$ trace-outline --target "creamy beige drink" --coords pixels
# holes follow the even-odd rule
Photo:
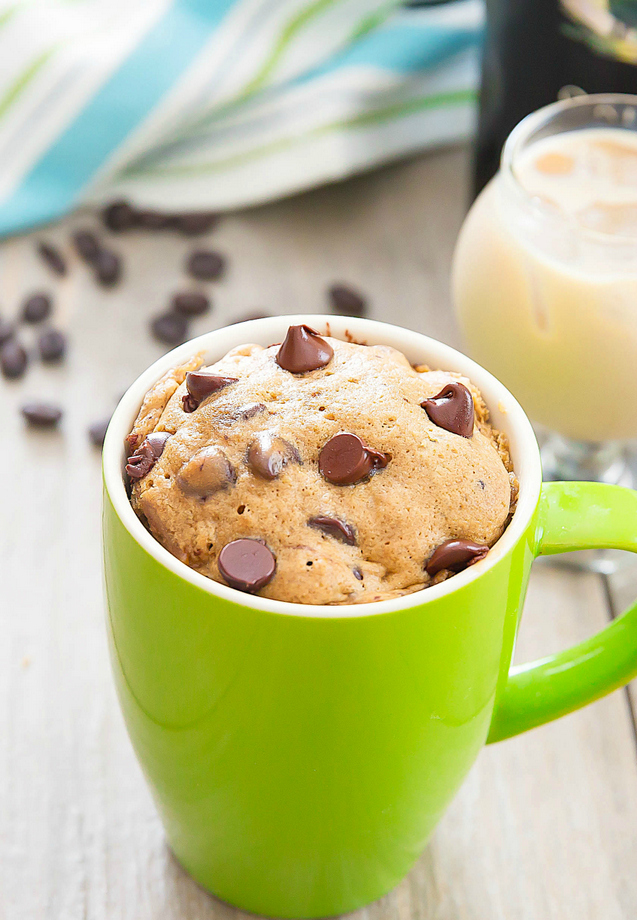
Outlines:
[[[590,127],[567,122],[555,131],[546,120],[519,126],[507,145],[501,171],[476,201],[461,231],[454,262],[453,289],[458,316],[472,354],[511,389],[533,419],[572,439],[591,441],[637,438],[637,138],[636,109],[628,107],[614,112],[601,106]]]

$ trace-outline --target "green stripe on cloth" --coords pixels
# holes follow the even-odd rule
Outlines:
[[[0,99],[0,119],[4,117],[7,113],[17,101],[44,65],[51,57],[58,46],[57,45],[43,52],[36,58],[19,74]]]

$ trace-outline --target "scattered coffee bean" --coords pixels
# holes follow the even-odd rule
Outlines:
[[[110,250],[100,248],[92,263],[95,270],[96,278],[101,285],[107,287],[115,285],[120,280],[122,269],[122,265],[120,256]]]
[[[24,405],[21,410],[23,416],[30,425],[38,427],[52,427],[58,424],[62,417],[63,413],[60,407],[54,404],[33,402]]]
[[[300,456],[296,448],[283,438],[273,435],[269,432],[265,431],[259,433],[249,446],[247,454],[247,461],[254,473],[267,480],[273,480],[279,476],[287,464],[291,461],[300,462]]]
[[[355,290],[347,285],[343,284],[335,284],[329,288],[328,293],[332,308],[336,313],[355,316],[364,316],[367,312],[367,303],[364,297]]]
[[[112,231],[118,233],[127,231],[133,229],[137,223],[137,214],[128,202],[122,200],[113,203],[104,208],[102,212],[102,218],[105,225]]]
[[[53,273],[59,276],[65,276],[67,272],[66,262],[57,248],[48,243],[41,241],[38,245],[38,253]]]
[[[27,366],[28,360],[27,352],[24,348],[16,339],[12,338],[5,342],[0,348],[0,367],[4,376],[9,379],[16,379],[23,376]]]
[[[100,245],[96,236],[92,231],[86,230],[78,230],[73,235],[73,242],[78,255],[87,263],[92,264],[96,258],[100,250]]]
[[[137,226],[141,229],[151,231],[158,231],[166,229],[170,226],[171,222],[170,216],[164,213],[148,209],[136,211],[136,220]]]
[[[437,547],[425,565],[426,571],[431,577],[444,569],[459,572],[482,559],[489,553],[489,546],[485,544],[480,544],[464,539],[453,539],[445,542]]]
[[[144,440],[140,446],[128,459],[125,469],[131,480],[140,480],[147,474],[161,456],[163,452],[166,442],[170,436],[170,432],[151,432]]]
[[[356,538],[354,530],[348,523],[339,520],[328,516],[319,515],[309,519],[308,524],[312,527],[336,539],[349,545],[356,545]]]
[[[38,323],[45,319],[50,315],[52,308],[52,301],[50,296],[45,293],[37,293],[32,295],[25,301],[22,312],[22,317],[25,322],[32,323]]]
[[[281,368],[292,373],[302,373],[325,367],[331,360],[334,353],[332,347],[310,327],[304,324],[289,327],[285,339],[276,356],[276,361]]]
[[[0,317],[0,345],[4,344],[7,341],[13,337],[14,333],[14,326],[10,323]]]
[[[188,236],[194,236],[208,232],[216,226],[219,220],[219,215],[215,212],[189,212],[173,215],[171,221],[172,226],[181,233]]]
[[[242,591],[255,592],[269,583],[275,574],[276,566],[276,560],[274,555],[264,543],[255,539],[244,538],[235,540],[225,545],[222,549],[217,560],[220,573],[226,582],[232,587]]]
[[[340,433],[331,438],[323,447],[319,455],[319,469],[324,478],[335,485],[346,485],[360,482],[376,470],[386,467],[392,456],[366,447],[357,435],[349,433]]]
[[[91,425],[88,430],[89,439],[94,446],[101,448],[103,445],[107,429],[110,422],[110,417],[96,422]]]
[[[474,423],[474,408],[473,401],[470,391],[460,383],[453,382],[446,385],[435,397],[426,400],[420,404],[432,422],[439,427],[466,438],[472,438]]]
[[[224,272],[226,264],[225,257],[215,251],[199,250],[191,254],[188,259],[186,268],[188,273],[196,279],[211,281],[219,279]]]
[[[205,294],[195,291],[186,291],[178,293],[173,296],[171,304],[172,310],[185,316],[198,316],[208,312],[210,308],[210,300]]]
[[[204,371],[187,372],[186,379],[186,385],[188,392],[182,399],[183,408],[185,412],[190,413],[197,409],[200,403],[218,391],[235,382],[237,382],[238,378],[220,376]]]
[[[38,344],[40,355],[43,361],[48,362],[53,362],[59,360],[64,356],[66,349],[66,338],[64,334],[58,330],[54,329],[45,330],[39,337]]]
[[[219,448],[214,446],[207,446],[200,450],[188,461],[183,465],[176,479],[178,487],[186,494],[205,498],[219,491],[227,489],[235,482],[237,477],[234,468],[223,451]]]
[[[172,312],[157,315],[151,322],[151,330],[154,337],[163,343],[171,345],[177,345],[183,342],[187,338],[188,328],[187,318]]]

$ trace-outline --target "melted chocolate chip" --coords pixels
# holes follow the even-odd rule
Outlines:
[[[236,410],[234,414],[234,418],[240,418],[244,420],[248,420],[265,411],[267,407],[261,403],[254,403]]]
[[[362,570],[358,567],[353,568],[353,573],[356,579],[362,582],[364,578]]]
[[[220,573],[228,585],[241,591],[254,592],[268,584],[274,576],[276,568],[276,558],[269,548],[260,540],[244,538],[235,540],[225,545],[218,556],[218,566]]]
[[[464,539],[454,539],[446,542],[437,547],[425,565],[426,573],[433,576],[444,569],[459,572],[482,559],[486,556],[489,550],[489,546],[485,544],[480,544]]]
[[[161,456],[163,452],[166,442],[170,436],[170,432],[153,432],[146,437],[140,446],[128,459],[126,467],[126,471],[132,480],[140,480],[147,474]]]
[[[38,243],[38,253],[50,269],[58,276],[65,276],[67,272],[66,262],[57,248],[50,244],[45,242]]]
[[[52,301],[50,295],[43,293],[37,293],[32,295],[25,301],[22,312],[22,317],[24,321],[32,324],[40,322],[45,319],[50,315],[52,308]]]
[[[73,243],[78,254],[87,264],[92,264],[100,250],[100,245],[96,236],[92,231],[86,230],[77,230],[73,236]]]
[[[304,324],[289,327],[285,339],[276,356],[276,361],[281,368],[292,373],[302,373],[315,370],[326,366],[332,358],[334,353],[332,347],[310,327]]]
[[[335,284],[329,288],[328,294],[333,311],[342,314],[356,316],[364,316],[367,311],[367,304],[365,298],[354,289],[344,284]]]
[[[217,375],[204,371],[195,371],[187,374],[186,379],[187,395],[182,397],[182,404],[185,412],[190,413],[196,410],[201,403],[203,401],[216,392],[235,382],[237,382],[238,378],[226,377]]]
[[[0,367],[4,376],[9,379],[16,379],[23,376],[27,366],[28,360],[27,352],[24,348],[17,340],[12,338],[5,342],[0,348]]]
[[[391,459],[391,455],[374,450],[365,446],[362,441],[357,435],[349,433],[342,433],[334,436],[324,445],[319,455],[319,469],[322,475],[330,482],[337,485],[344,485],[357,483],[369,476],[373,471],[386,467]]]
[[[349,545],[356,545],[356,538],[354,530],[350,524],[331,517],[319,515],[309,519],[308,524],[312,527],[319,530],[336,539]]]
[[[38,346],[41,358],[45,362],[52,362],[60,360],[64,356],[66,349],[66,338],[63,333],[55,329],[50,329],[43,332],[38,339]]]
[[[192,253],[187,262],[186,269],[189,274],[197,279],[211,281],[219,279],[225,271],[226,263],[225,257],[216,252],[207,250],[202,250]]]
[[[184,316],[198,316],[207,313],[210,309],[210,300],[205,294],[195,291],[184,291],[174,295],[171,304],[172,310]]]
[[[184,493],[202,498],[208,497],[218,491],[226,489],[236,481],[236,472],[225,454],[220,448],[213,446],[207,446],[198,451],[192,458],[183,465],[177,476],[177,484]]]
[[[248,448],[247,459],[252,471],[264,479],[272,480],[278,477],[286,465],[291,461],[300,462],[300,456],[296,448],[283,438],[273,435],[269,432],[265,431],[259,433]]]
[[[127,231],[133,229],[137,224],[137,215],[135,211],[128,202],[122,200],[114,202],[106,207],[102,212],[102,218],[105,225],[112,231],[117,233]]]
[[[472,396],[468,389],[460,383],[452,382],[445,385],[441,391],[435,396],[422,402],[421,405],[433,423],[439,427],[466,438],[472,437],[474,424],[474,408]]]
[[[21,409],[22,415],[29,424],[36,427],[44,427],[51,428],[57,425],[61,419],[63,414],[62,409],[53,403],[27,403]]]

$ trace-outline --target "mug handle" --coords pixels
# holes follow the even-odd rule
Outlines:
[[[507,681],[496,703],[487,743],[505,739],[568,714],[623,686],[637,676],[637,602],[622,615],[592,637],[561,653],[511,668]],[[576,550],[608,548],[637,552],[637,492],[620,486],[586,482],[556,482],[542,485],[534,555],[548,555]]]

